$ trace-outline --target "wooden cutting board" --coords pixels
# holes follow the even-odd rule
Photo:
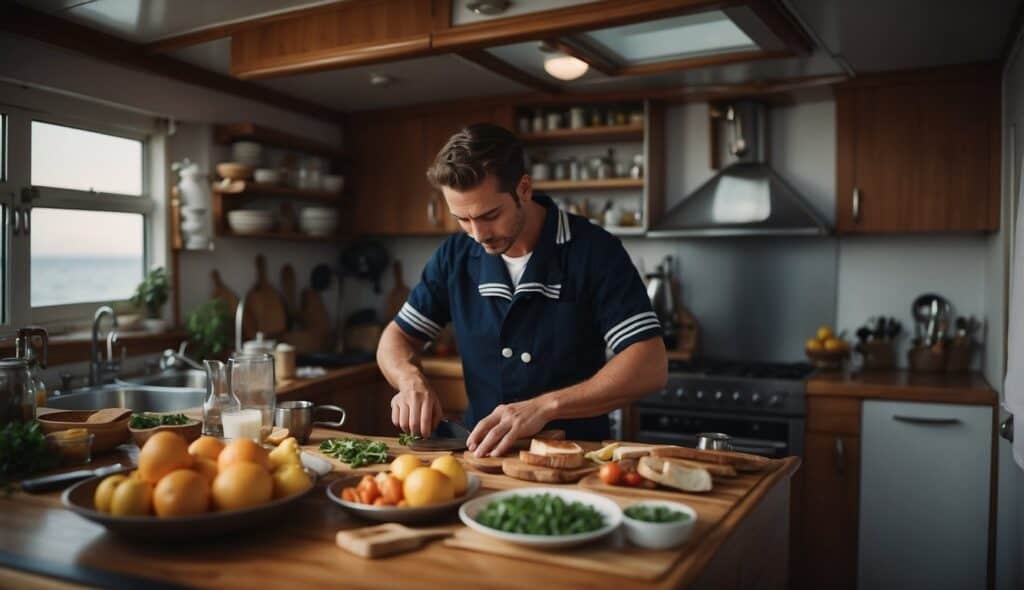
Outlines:
[[[220,299],[226,303],[230,312],[233,316],[239,301],[238,297],[224,284],[218,271],[212,269],[211,276],[213,284],[212,297]]]
[[[273,339],[284,333],[287,329],[287,316],[283,301],[279,293],[267,279],[266,261],[263,255],[257,255],[255,262],[257,277],[256,282],[245,298],[245,306],[247,314],[251,311],[255,324],[256,331],[262,332],[267,339]]]
[[[692,540],[682,547],[669,550],[654,550],[638,548],[627,543],[621,530],[598,542],[578,547],[553,550],[536,549],[499,541],[467,528],[463,528],[456,531],[453,537],[443,541],[444,546],[510,557],[514,559],[546,563],[561,567],[569,567],[648,581],[656,580],[669,571],[682,556],[688,553]]]
[[[564,430],[551,429],[543,431],[531,437],[523,439],[515,444],[512,450],[504,456],[498,457],[476,457],[472,452],[468,451],[464,452],[461,457],[464,463],[479,471],[486,473],[498,474],[502,473],[502,463],[505,458],[516,456],[519,450],[528,450],[532,438],[542,438],[558,440],[564,440],[566,434]]]
[[[405,285],[402,276],[402,266],[400,261],[395,260],[393,264],[394,280],[394,284],[387,298],[385,310],[385,319],[389,321],[395,316],[408,299],[410,292],[409,286]]]
[[[516,458],[505,458],[502,462],[502,471],[505,475],[521,480],[542,483],[574,483],[588,475],[596,473],[600,467],[596,465],[589,465],[575,469],[555,469],[530,465],[523,462]]]
[[[319,335],[321,350],[327,350],[331,331],[331,326],[329,314],[318,292],[310,288],[303,288],[302,293],[301,315],[302,322],[306,329]]]
[[[289,263],[282,266],[280,273],[280,284],[287,315],[289,327],[295,329],[299,311],[299,302],[297,293],[296,278],[294,269]]]

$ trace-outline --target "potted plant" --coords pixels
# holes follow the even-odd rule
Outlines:
[[[228,306],[222,299],[212,298],[190,313],[186,319],[186,328],[194,345],[193,350],[199,361],[209,358],[219,358],[230,351],[232,343],[232,318]]]
[[[166,326],[165,322],[160,317],[161,309],[168,299],[168,277],[166,271],[163,267],[158,267],[150,271],[138,286],[131,298],[131,303],[144,312],[145,318],[142,323],[148,332],[159,332],[164,330]]]

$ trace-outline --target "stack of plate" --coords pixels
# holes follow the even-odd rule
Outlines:
[[[274,212],[265,210],[236,210],[227,212],[227,219],[229,227],[234,233],[242,235],[263,233],[271,230],[274,225]]]
[[[262,153],[262,146],[257,143],[249,141],[237,141],[231,145],[233,161],[255,168],[260,166]]]
[[[321,207],[307,207],[302,209],[299,220],[299,227],[303,233],[314,236],[328,236],[334,233],[338,225],[338,213],[336,209]]]

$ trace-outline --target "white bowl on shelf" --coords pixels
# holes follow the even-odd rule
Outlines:
[[[271,230],[274,225],[274,215],[271,211],[253,210],[235,210],[227,213],[227,220],[229,228],[235,233],[242,235],[263,233]]]
[[[314,236],[327,236],[333,234],[336,230],[338,226],[338,212],[336,209],[321,207],[306,207],[301,210],[299,217],[299,228],[303,233]]]
[[[263,149],[261,145],[255,142],[245,141],[239,141],[232,144],[231,148],[233,160],[239,163],[254,167],[259,166],[262,158]]]
[[[335,193],[339,193],[343,190],[344,184],[344,176],[326,174],[321,177],[321,187],[323,191]]]
[[[281,179],[281,175],[278,170],[267,168],[261,168],[254,170],[253,175],[254,182],[261,184],[266,184],[275,185],[280,183]]]

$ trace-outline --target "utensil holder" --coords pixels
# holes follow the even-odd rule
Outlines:
[[[972,343],[970,339],[966,337],[956,337],[948,342],[946,349],[946,371],[950,373],[960,373],[967,372],[969,368],[972,351]]]
[[[863,356],[863,368],[866,370],[885,370],[892,369],[895,365],[895,350],[891,341],[874,340],[859,344],[858,347]]]
[[[935,347],[919,345],[908,351],[908,356],[910,367],[913,372],[933,373],[944,371],[946,366],[946,358],[945,346],[936,352]]]

